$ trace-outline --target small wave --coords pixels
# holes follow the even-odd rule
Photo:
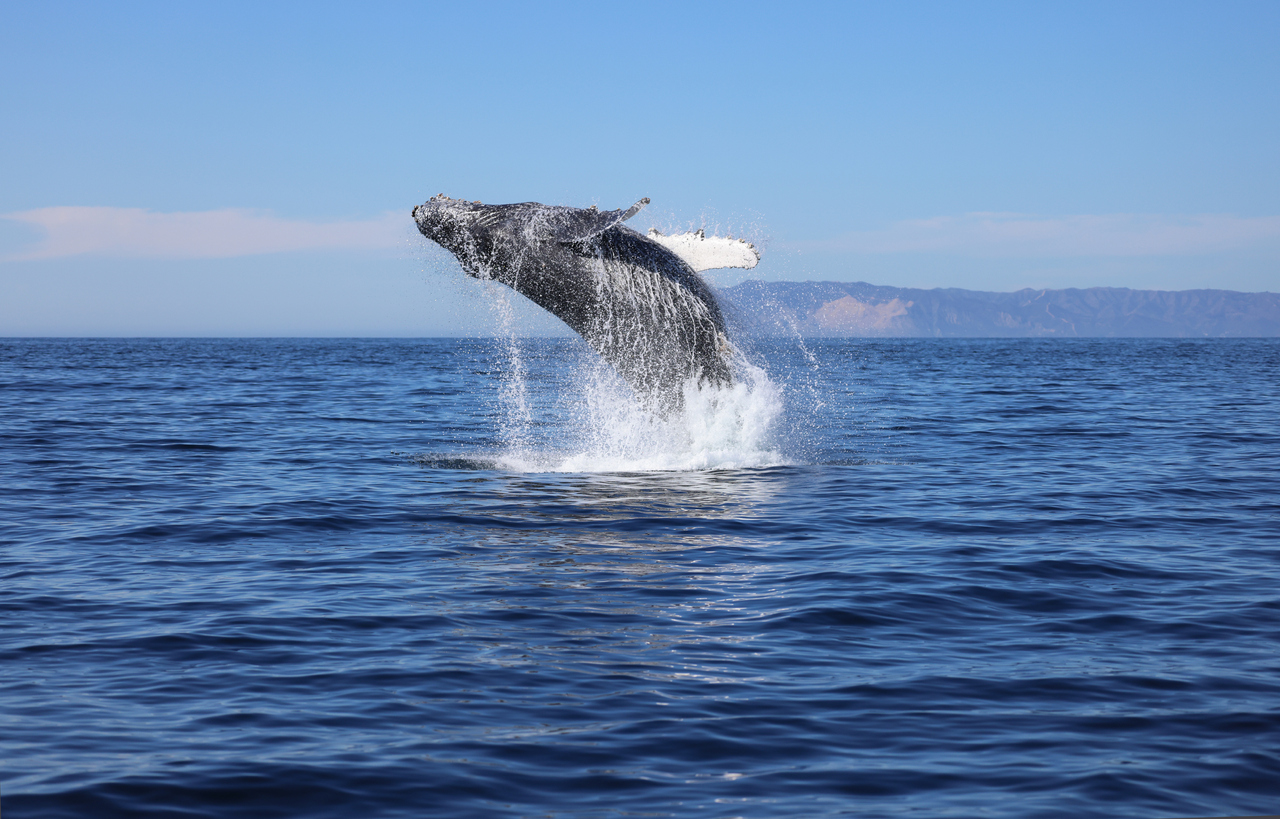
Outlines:
[[[471,456],[443,453],[421,453],[404,456],[411,461],[421,466],[433,469],[467,471],[478,471],[503,469],[497,458],[490,456]]]

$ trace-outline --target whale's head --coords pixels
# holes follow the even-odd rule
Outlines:
[[[545,230],[539,227],[546,220],[533,218],[538,212],[552,210],[532,202],[510,205],[485,205],[480,202],[455,199],[439,194],[411,211],[420,233],[454,254],[466,273],[474,277],[504,281],[515,275],[514,268],[529,245],[542,240]]]
[[[451,198],[440,194],[413,209],[412,214],[420,232],[425,236],[448,250],[466,264],[465,256],[472,256],[475,252],[477,219],[483,207],[480,203]]]

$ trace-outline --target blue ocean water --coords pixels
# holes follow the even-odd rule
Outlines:
[[[753,393],[691,412],[683,428],[651,427],[615,404],[577,340],[32,340],[0,341],[0,797],[6,817],[437,817],[1215,816],[1280,813],[1280,344],[1273,340],[856,340],[762,343],[750,355],[764,370]]]

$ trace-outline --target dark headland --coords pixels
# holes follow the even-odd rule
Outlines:
[[[1015,292],[988,292],[951,288],[930,290],[881,286],[860,282],[765,282],[751,280],[721,291],[731,317],[746,328],[761,335],[794,334],[829,337],[1280,337],[1280,293],[1251,293],[1210,289],[1170,291],[1101,287],[1056,290],[1026,289]]]

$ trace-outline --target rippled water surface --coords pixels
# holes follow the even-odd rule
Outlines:
[[[761,429],[741,434],[742,408],[719,430],[621,432],[580,384],[586,363],[576,342],[309,340],[8,340],[0,344],[0,792],[6,817],[348,817],[1213,816],[1280,813],[1280,344],[1267,340],[841,341],[763,346],[753,354],[780,393]],[[651,448],[645,471],[618,471]]]

